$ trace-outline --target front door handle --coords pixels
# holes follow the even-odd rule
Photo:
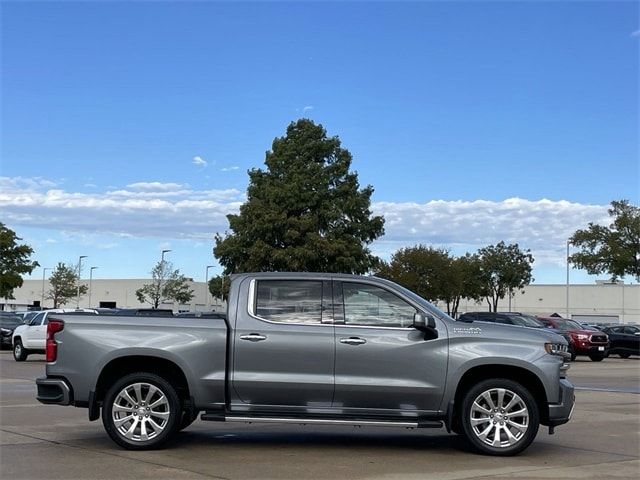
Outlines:
[[[358,345],[365,344],[367,340],[357,337],[350,337],[348,338],[344,338],[340,339],[340,343],[351,345]]]
[[[266,340],[267,336],[256,333],[250,333],[252,334],[242,335],[240,337],[241,340],[247,340],[253,342],[257,342],[259,341]]]

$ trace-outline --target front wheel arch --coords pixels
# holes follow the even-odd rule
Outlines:
[[[466,392],[481,381],[500,378],[514,381],[527,388],[535,400],[537,405],[540,416],[540,423],[547,426],[549,417],[549,411],[545,388],[539,377],[534,373],[522,367],[498,364],[489,364],[472,367],[465,372],[458,383],[456,390],[452,407],[451,422],[450,429],[455,432],[460,431],[460,411],[463,397]]]

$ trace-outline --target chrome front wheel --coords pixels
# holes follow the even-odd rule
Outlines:
[[[517,393],[505,388],[493,388],[483,392],[475,398],[470,413],[470,423],[474,433],[479,440],[490,446],[501,448],[513,446],[523,438],[529,426],[529,411],[523,399]]]
[[[482,381],[473,386],[464,394],[459,412],[459,419],[465,436],[472,446],[483,453],[494,455],[515,455],[528,447],[535,437],[538,431],[540,418],[538,405],[532,393],[524,386],[510,379],[497,378]]]

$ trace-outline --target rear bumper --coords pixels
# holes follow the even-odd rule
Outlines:
[[[36,379],[37,391],[37,400],[44,404],[71,405],[73,400],[72,389],[66,380],[58,378],[53,378],[44,377]]]
[[[575,402],[574,386],[566,379],[560,379],[560,401],[557,403],[549,404],[549,419],[548,426],[557,426],[568,422],[571,418]]]

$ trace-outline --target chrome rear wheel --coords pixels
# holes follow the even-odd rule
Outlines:
[[[161,389],[149,383],[134,383],[123,388],[116,397],[112,406],[112,418],[119,434],[130,440],[139,442],[151,440],[164,431],[167,426],[171,410],[166,396]]]

